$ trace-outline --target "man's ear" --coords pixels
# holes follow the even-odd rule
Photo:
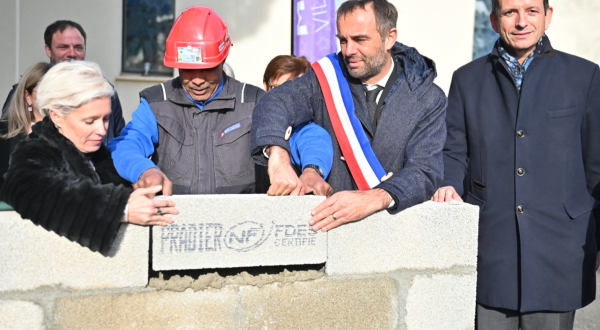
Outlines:
[[[45,51],[48,58],[52,58],[52,53],[51,48],[47,45],[45,45]]]
[[[550,27],[551,19],[552,21],[553,11],[553,7],[549,7],[546,11],[545,18],[545,30],[546,30]]]
[[[396,28],[392,28],[388,33],[385,39],[385,49],[388,50],[388,51],[392,49],[397,39],[397,30]]]
[[[499,33],[498,24],[496,17],[494,14],[495,13],[491,13],[489,17],[491,25],[493,29],[496,33]]]

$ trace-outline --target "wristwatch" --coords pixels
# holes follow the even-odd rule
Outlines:
[[[324,178],[324,173],[322,169],[318,166],[313,164],[308,164],[304,166],[304,169],[309,168],[311,168],[317,171],[318,174],[323,178]]]

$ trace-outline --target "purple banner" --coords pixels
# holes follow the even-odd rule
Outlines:
[[[293,33],[294,37],[293,43],[294,47],[294,55],[299,56],[306,56],[308,60],[312,63],[317,61],[329,54],[337,51],[336,28],[335,22],[336,14],[336,0],[294,0],[294,29]]]

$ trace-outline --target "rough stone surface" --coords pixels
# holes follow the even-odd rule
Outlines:
[[[217,272],[203,275],[194,280],[191,276],[180,277],[178,274],[165,281],[161,273],[159,278],[151,278],[148,286],[161,290],[168,290],[181,292],[189,288],[193,289],[194,291],[203,290],[210,288],[219,289],[227,285],[253,285],[259,287],[274,283],[291,283],[318,279],[324,276],[323,273],[315,270],[303,271],[291,271],[285,270],[278,274],[261,274],[254,276],[246,272],[243,272],[237,275],[224,277],[220,276]]]
[[[478,229],[478,207],[462,203],[447,204],[443,203],[425,202],[392,216],[386,212],[379,212],[360,221],[344,225],[328,232],[328,258],[326,266],[326,274],[354,274],[383,273],[401,269],[440,269],[456,266],[476,266]]]
[[[311,210],[322,201],[324,197],[311,196],[295,197],[266,197],[262,195],[189,195],[168,197],[175,201],[180,214],[174,217],[175,223],[165,227],[153,227],[152,232],[153,270],[221,268],[325,263],[327,256],[327,235],[321,232],[313,233],[308,224]]]
[[[416,275],[408,292],[406,304],[407,313],[405,320],[407,330],[435,330],[439,329],[452,330],[474,329],[475,321],[476,273],[474,270],[472,274],[460,275],[445,274],[431,275]]]
[[[394,280],[386,278],[376,279],[330,280],[322,280],[281,285],[273,284],[261,288],[249,286],[240,287],[241,301],[240,329],[389,329],[395,329],[397,325],[398,313],[397,290]]]
[[[41,307],[31,302],[10,300],[8,301],[0,301],[0,330],[30,330],[45,329],[43,322],[44,317],[43,310]]]
[[[99,330],[112,329],[116,330],[125,329],[237,329],[238,319],[238,293],[232,288],[212,292],[208,291],[194,292],[190,290],[181,293],[165,291],[151,292],[139,292],[131,294],[108,294],[63,298],[57,300],[55,309],[54,326],[56,330],[76,329]]]
[[[122,224],[112,249],[107,257],[83,247],[78,244],[34,224],[28,220],[24,220],[15,212],[0,212],[0,291],[28,290],[43,286],[61,285],[66,288],[83,289],[134,287],[146,286],[148,277],[149,227]]]
[[[595,330],[600,329],[600,301],[598,298],[598,293],[600,293],[600,271],[596,271],[596,290],[597,296],[596,300],[587,306],[583,308],[576,311],[575,315],[574,330]]]

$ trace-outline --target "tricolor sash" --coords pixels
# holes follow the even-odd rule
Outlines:
[[[343,155],[353,178],[360,190],[368,190],[378,185],[386,177],[386,173],[376,156],[372,148],[366,133],[359,119],[355,114],[354,104],[348,82],[342,71],[337,55],[333,53],[312,64],[321,88],[330,120]]]

